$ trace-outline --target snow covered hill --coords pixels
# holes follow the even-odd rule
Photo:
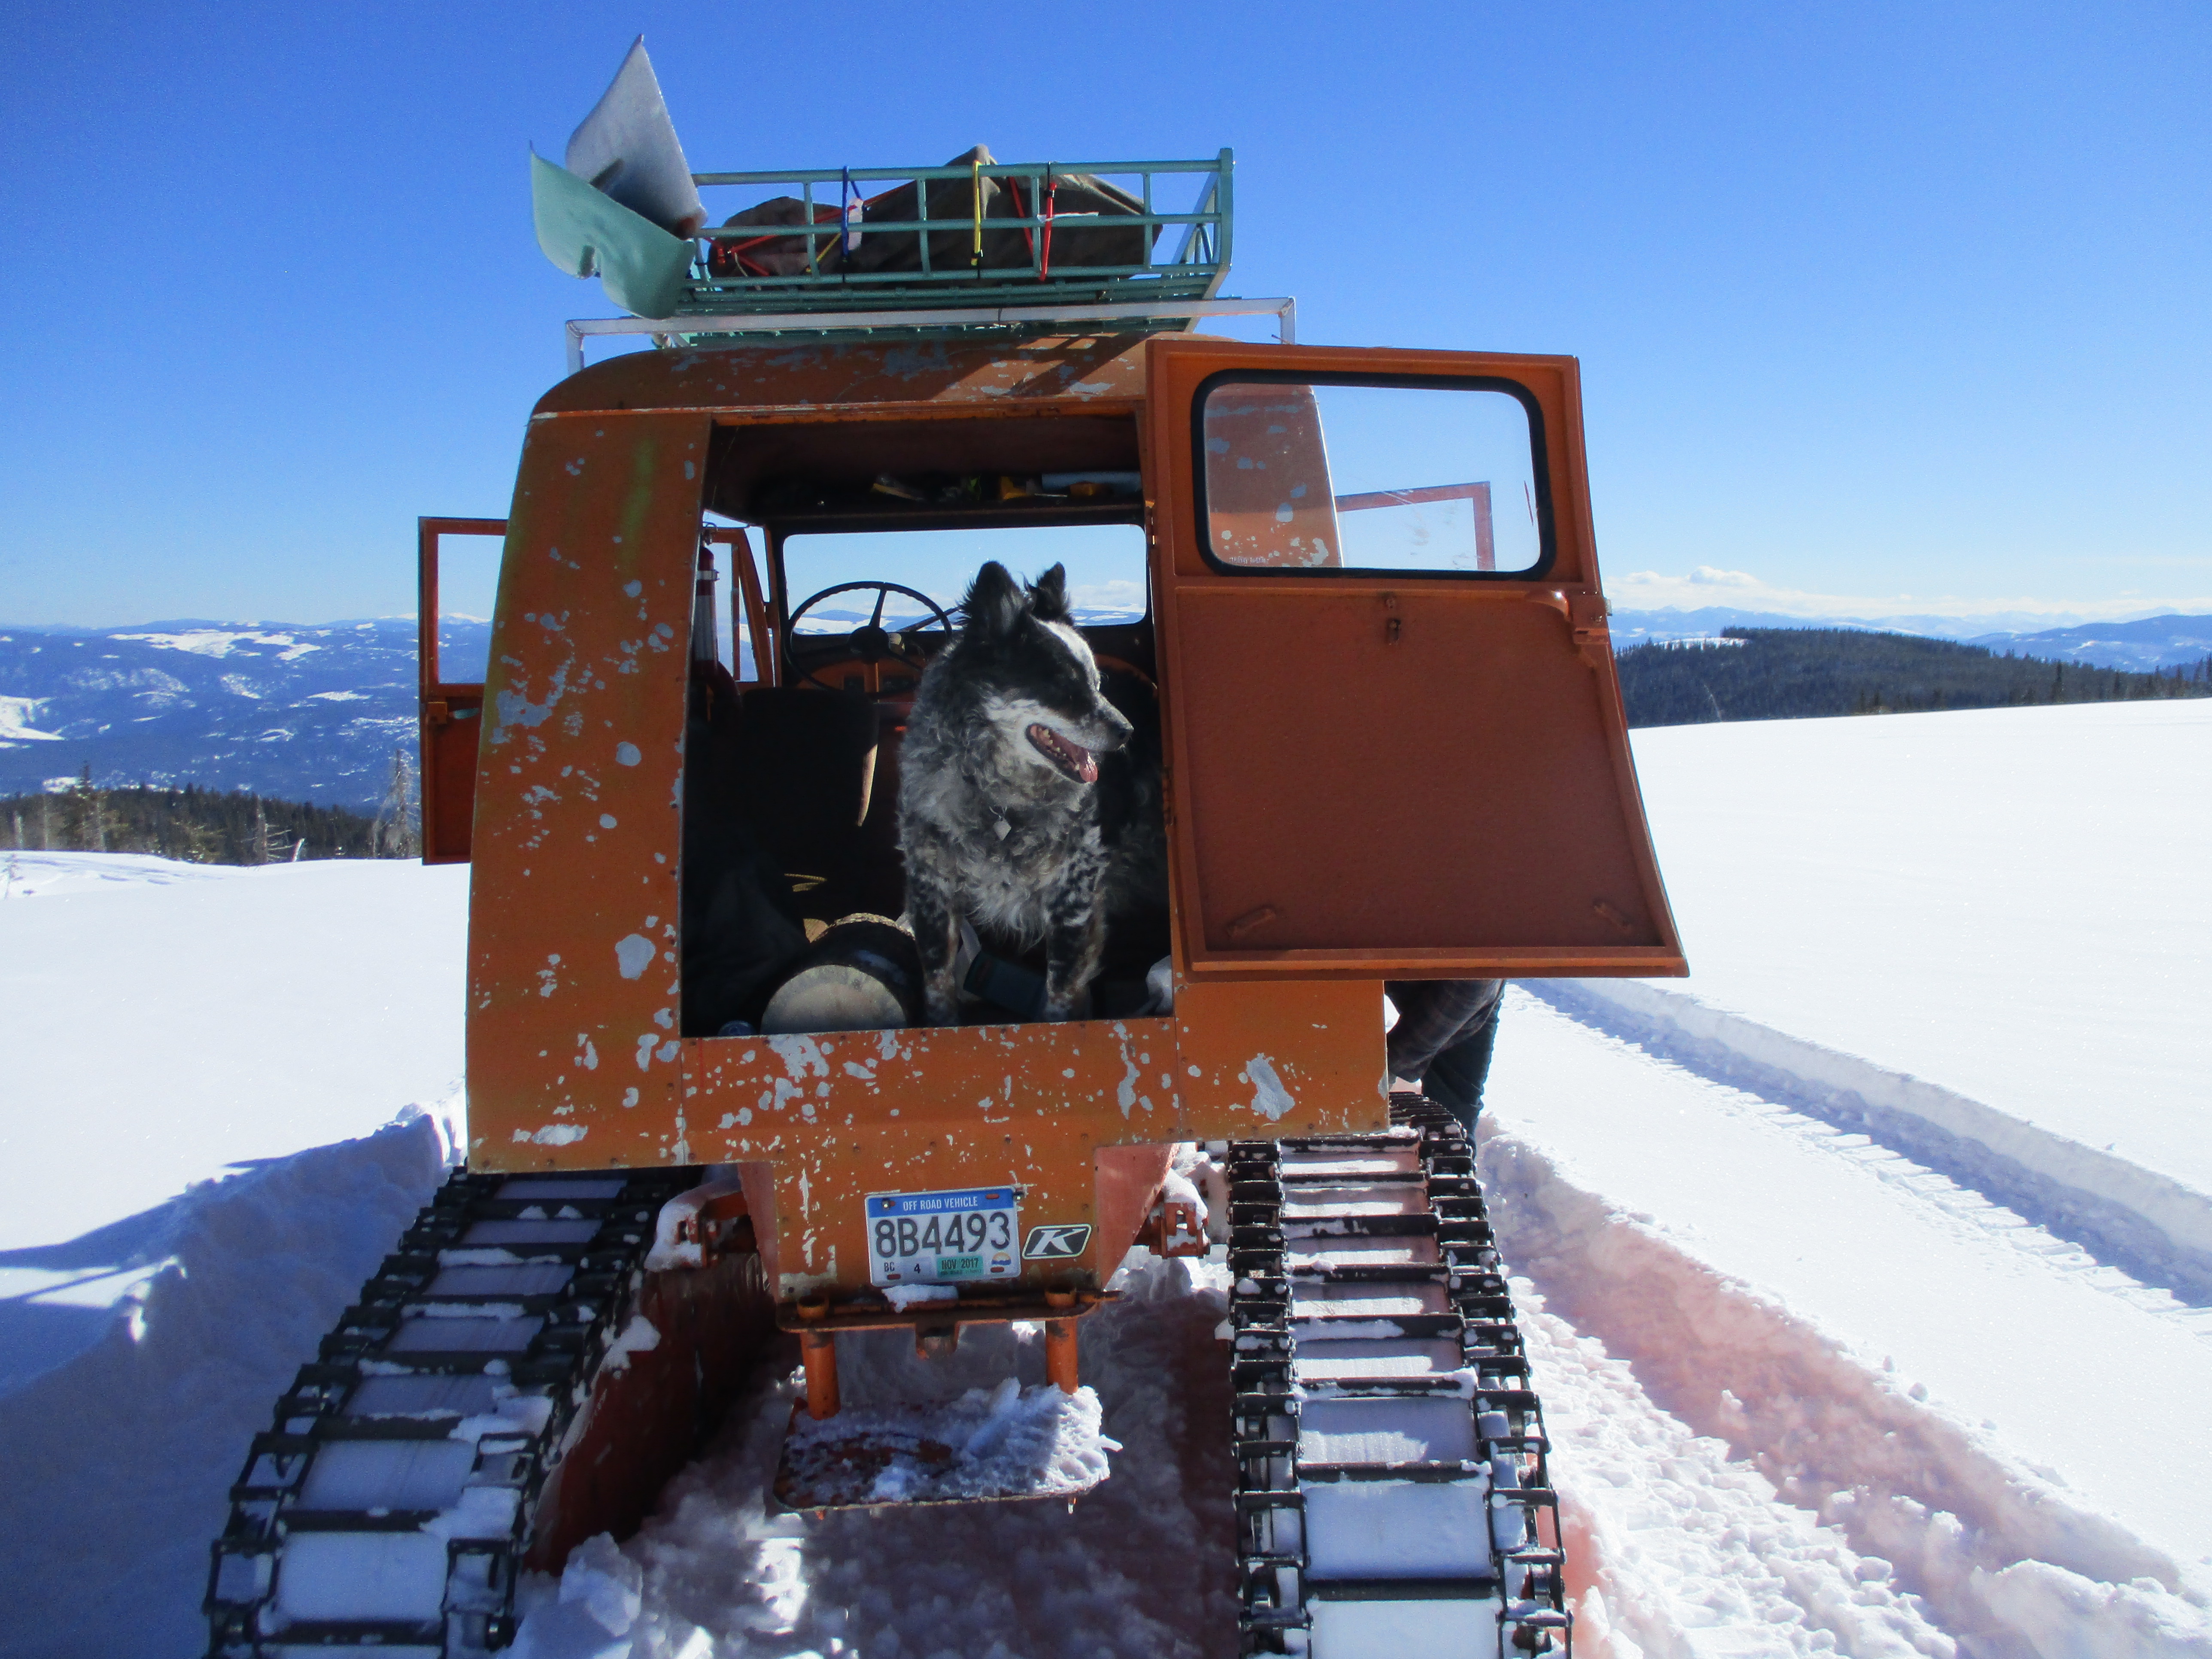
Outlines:
[[[171,620],[110,630],[0,629],[0,798],[63,786],[88,765],[96,785],[241,788],[276,799],[374,810],[386,788],[395,746],[417,744],[416,623],[400,617],[316,625]],[[441,621],[441,668],[449,682],[481,681],[489,652],[489,623],[450,615]],[[868,623],[869,612],[822,606],[801,620],[802,632],[843,633]],[[1129,623],[1141,612],[1091,608],[1076,612],[1087,623]],[[750,674],[749,648],[738,672]]]
[[[2212,616],[2163,615],[2126,622],[2110,622],[2030,631],[1976,635],[1965,641],[2025,656],[2137,671],[2200,662],[2212,654]]]
[[[1532,982],[1510,993],[1483,1132],[1483,1170],[1549,1409],[1585,1659],[1839,1653],[2009,1659],[2212,1654],[2212,879],[2201,829],[2212,805],[2212,708],[2190,703],[2080,706],[1640,732],[1638,766],[1694,975],[1688,981]],[[359,865],[210,872],[153,861],[54,854],[0,901],[0,1557],[12,1589],[0,1655],[191,1654],[205,1551],[248,1433],[441,1170],[457,1063],[463,872]],[[1121,1451],[1112,1480],[1070,1513],[1019,1505],[817,1522],[767,1516],[762,1494],[789,1385],[744,1410],[635,1540],[579,1555],[565,1613],[534,1620],[530,1652],[674,1659],[752,1655],[1215,1655],[1231,1644],[1217,1269],[1139,1262],[1130,1299],[1086,1332],[1085,1364]],[[1042,1364],[1011,1332],[963,1346],[955,1386]],[[853,1389],[913,1387],[911,1347],[890,1337],[846,1364]]]
[[[384,791],[394,745],[416,742],[416,632],[412,618],[388,618],[314,626],[179,621],[96,632],[18,629],[0,631],[0,795],[33,793],[89,765],[101,786],[198,784],[323,805],[373,807]],[[454,678],[480,678],[488,625],[458,618],[447,623],[442,648]]]
[[[1691,609],[1617,610],[1611,615],[1611,632],[1616,651],[1650,643],[1712,639],[1729,629],[1840,629],[1894,632],[1954,641],[2026,657],[2139,672],[2200,662],[2212,654],[2212,616],[2170,614],[2055,627],[2037,625],[2038,619],[2026,613],[1993,617],[1905,616],[1867,618],[1808,617],[1716,606]]]

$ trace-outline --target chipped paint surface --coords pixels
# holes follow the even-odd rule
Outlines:
[[[786,1296],[842,1281],[836,1262],[850,1262],[864,1285],[867,1255],[861,1200],[870,1191],[939,1189],[1012,1182],[1024,1188],[1023,1216],[1053,1221],[1096,1221],[1099,1184],[1093,1154],[1118,1142],[1175,1139],[1170,1103],[1152,1102],[1158,1125],[1123,1121],[1116,1096],[1139,1054],[1173,1049],[1174,1025],[1165,1019],[1109,1023],[881,1030],[774,1037],[695,1039],[684,1043],[684,1102],[694,1156],[703,1161],[769,1166],[779,1228],[771,1268]],[[1076,1280],[1091,1283],[1112,1270],[1089,1261],[1071,1264]]]
[[[1269,1057],[1263,1053],[1253,1056],[1247,1063],[1243,1075],[1255,1089],[1250,1109],[1272,1123],[1278,1122],[1296,1107],[1296,1102],[1283,1085]]]
[[[1037,338],[1018,344],[934,340],[790,343],[632,353],[605,360],[561,382],[539,401],[532,425],[545,425],[564,416],[601,416],[611,408],[633,411],[713,409],[784,411],[816,416],[855,405],[981,404],[1053,399],[1089,407],[1142,400],[1146,359],[1141,337],[1125,335]]]
[[[1376,1096],[1371,1086],[1382,1043],[1380,986],[1369,981],[1196,982],[1179,980],[1176,989],[1176,1043],[1173,1054],[1159,1057],[1177,1083],[1181,1135],[1191,1139],[1255,1137],[1376,1129],[1387,1124],[1387,1100]]]
[[[479,753],[471,899],[469,1086],[484,1126],[478,1160],[491,1167],[538,1168],[661,1163],[674,1134],[679,1048],[653,1016],[676,1001],[675,963],[665,952],[660,919],[678,915],[677,815],[665,807],[679,771],[684,677],[681,648],[660,653],[634,648],[641,635],[687,640],[699,504],[698,470],[710,433],[703,419],[649,417],[594,427],[574,422],[528,433],[510,515],[486,686],[487,727]],[[658,1116],[649,1138],[629,1125]],[[556,1117],[562,1136],[538,1133]]]
[[[1371,1128],[1385,1119],[1372,1082],[1382,1062],[1379,990],[1372,982],[1183,985],[1174,1019],[683,1040],[676,1031],[683,689],[711,410],[776,409],[817,419],[853,404],[1001,404],[1018,398],[1134,410],[1142,393],[1143,349],[1125,339],[1047,342],[984,351],[930,342],[632,354],[565,380],[531,424],[511,517],[486,696],[492,714],[479,757],[471,904],[469,1078],[474,1166],[484,1170],[594,1169],[722,1162],[740,1165],[781,1294],[866,1283],[865,1194],[1018,1183],[1025,1221],[1095,1224],[1093,1253],[1061,1270],[1076,1284],[1109,1274],[1176,1139]],[[1275,1092],[1255,1091],[1254,1055],[1264,1055]]]
[[[517,1127],[514,1132],[514,1139],[518,1142],[549,1146],[565,1146],[583,1140],[589,1132],[585,1127],[574,1124],[556,1124],[544,1127],[533,1132]]]

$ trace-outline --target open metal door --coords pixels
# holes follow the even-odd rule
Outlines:
[[[1572,358],[1275,346],[1166,337],[1148,343],[1147,459],[1181,965],[1195,977],[1486,977],[1686,973],[1636,785],[1594,554],[1576,366]]]
[[[423,517],[418,520],[418,658],[421,755],[421,820],[423,862],[432,864],[470,861],[471,853],[475,791],[483,698],[482,680],[448,680],[441,660],[441,555],[447,537],[505,538],[505,520]]]

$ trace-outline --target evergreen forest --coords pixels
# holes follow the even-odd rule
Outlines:
[[[1996,653],[1984,647],[1905,635],[1845,629],[1730,629],[1715,641],[1656,643],[1625,650],[1615,658],[1630,726],[1654,726],[1717,721],[1916,712],[2023,705],[2212,696],[2212,658],[2157,672],[2135,672]]]
[[[181,788],[93,787],[87,778],[66,790],[0,798],[0,849],[137,852],[193,862],[246,865],[294,860],[416,855],[420,851],[410,820],[392,823],[346,809],[263,798],[245,791],[222,792],[188,785]]]

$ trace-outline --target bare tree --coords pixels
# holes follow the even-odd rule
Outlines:
[[[106,850],[106,810],[104,794],[93,782],[90,765],[88,762],[82,769],[73,792],[77,805],[77,841],[82,848],[103,852]]]
[[[406,744],[396,745],[386,788],[376,817],[371,840],[375,857],[405,858],[420,856],[421,841],[419,782],[411,755]]]

